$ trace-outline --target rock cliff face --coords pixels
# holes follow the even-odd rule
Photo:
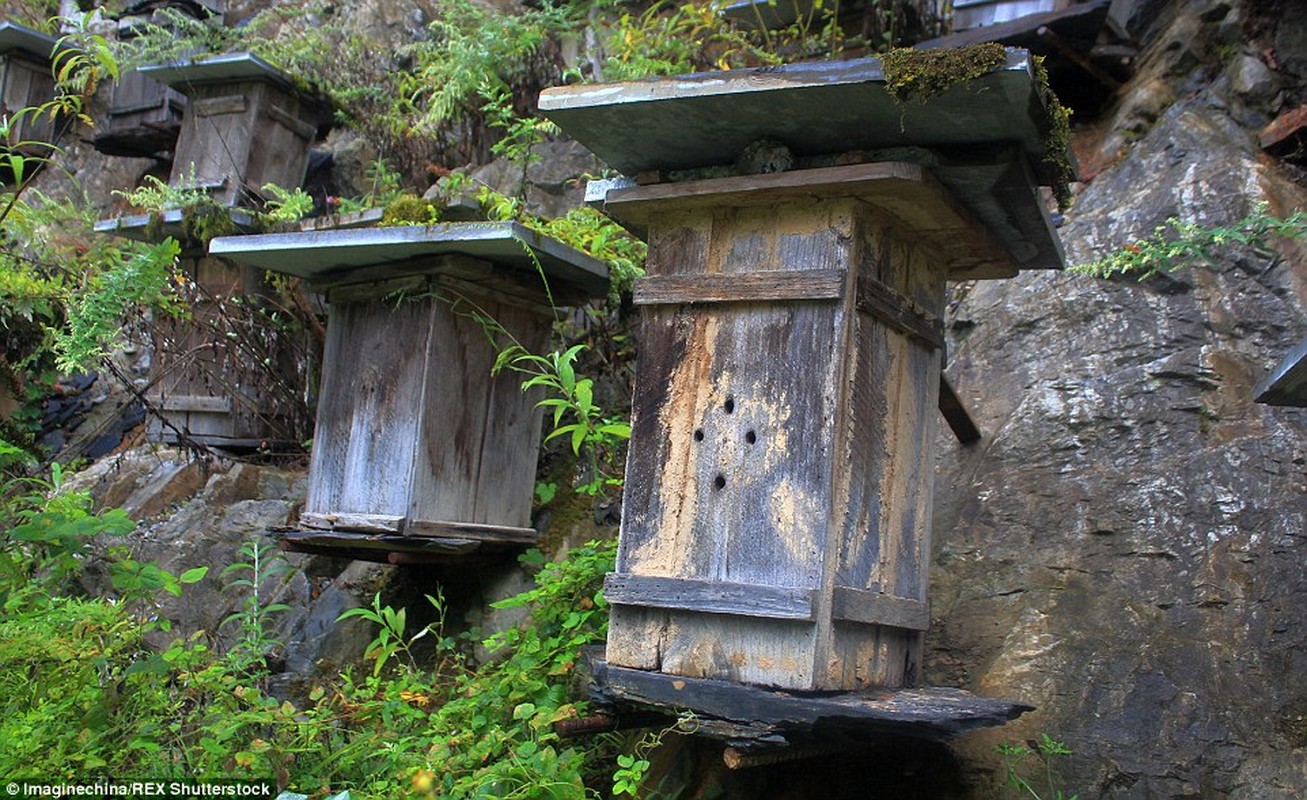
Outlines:
[[[955,287],[949,331],[950,376],[986,435],[976,446],[945,445],[938,467],[927,681],[1032,702],[1039,710],[1006,727],[961,739],[954,748],[973,765],[994,764],[994,745],[1047,732],[1076,751],[1060,763],[1066,786],[1087,797],[1291,797],[1307,792],[1307,410],[1256,405],[1251,386],[1307,332],[1307,265],[1301,245],[1287,243],[1273,253],[1231,249],[1208,263],[1139,284],[1052,274]],[[1304,194],[1285,167],[1258,153],[1255,132],[1303,80],[1283,66],[1293,54],[1282,50],[1278,73],[1265,65],[1276,38],[1245,15],[1257,10],[1207,2],[1176,18],[1134,81],[1148,96],[1128,95],[1122,111],[1147,131],[1131,145],[1118,129],[1103,140],[1122,153],[1090,153],[1110,164],[1082,190],[1061,231],[1070,263],[1086,262],[1147,233],[1171,215],[1213,226],[1241,218],[1259,201],[1280,214],[1304,207]],[[1184,64],[1193,51],[1214,50],[1233,21],[1253,37],[1223,64]]]

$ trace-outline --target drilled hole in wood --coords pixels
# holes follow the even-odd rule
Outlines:
[[[725,401],[724,405],[724,409],[727,414],[733,413],[735,406],[735,402],[733,397],[728,397]]]
[[[693,434],[694,441],[699,442],[703,441],[704,437],[704,433],[702,429],[696,429]]]
[[[719,490],[723,489],[726,484],[726,480],[723,474],[718,474],[715,478],[713,482],[714,487]]]
[[[746,432],[744,439],[745,438],[746,443],[753,445],[757,440],[757,436],[755,431],[750,430]]]

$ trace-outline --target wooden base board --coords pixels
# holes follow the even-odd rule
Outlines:
[[[412,536],[278,528],[273,531],[279,538],[279,547],[284,551],[400,565],[413,565],[451,563],[483,563],[502,560],[514,556],[524,545],[449,538],[416,537]]]
[[[856,740],[889,735],[941,742],[972,729],[1003,725],[1035,707],[1009,700],[978,697],[962,689],[939,687],[894,689],[857,693],[800,693],[716,680],[691,678],[612,666],[596,653],[588,653],[591,698],[601,710],[635,707],[674,715],[685,709],[694,712],[697,733],[745,747],[769,747],[802,744],[825,739]]]

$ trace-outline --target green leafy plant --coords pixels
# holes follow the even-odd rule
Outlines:
[[[261,217],[267,226],[294,223],[308,216],[314,210],[314,199],[300,187],[289,191],[273,183],[266,183],[260,189],[271,198],[266,201],[267,208]]]
[[[69,301],[66,327],[53,333],[58,369],[72,373],[106,355],[121,330],[123,318],[135,309],[152,308],[165,310],[177,308],[171,288],[180,249],[175,240],[169,238],[123,258],[89,278],[83,291]]]
[[[401,653],[404,657],[403,667],[411,671],[418,669],[418,661],[412,649],[417,641],[434,632],[441,635],[444,627],[446,608],[443,593],[438,591],[435,596],[429,594],[425,596],[437,613],[437,620],[424,627],[411,636],[406,637],[407,611],[404,607],[397,610],[387,605],[382,605],[379,593],[374,596],[371,607],[360,607],[348,610],[338,617],[338,622],[355,617],[378,625],[378,633],[365,650],[364,657],[374,661],[373,675],[378,676],[391,660]],[[442,643],[448,646],[449,642],[441,636]]]
[[[1139,241],[1127,244],[1115,253],[1093,262],[1070,267],[1068,271],[1099,278],[1109,278],[1119,275],[1144,280],[1161,272],[1170,272],[1185,266],[1218,258],[1221,249],[1233,245],[1250,247],[1262,251],[1267,250],[1276,238],[1293,239],[1307,238],[1307,211],[1297,210],[1283,219],[1271,215],[1267,204],[1259,203],[1249,215],[1228,225],[1206,226],[1172,217],[1162,225],[1156,227],[1151,235]]]
[[[1023,744],[1006,743],[999,745],[998,750],[1003,759],[1005,779],[1008,786],[1020,797],[1029,797],[1035,800],[1076,800],[1077,794],[1066,795],[1057,785],[1057,778],[1054,768],[1054,759],[1070,757],[1074,753],[1062,742],[1053,739],[1046,733],[1042,733],[1040,739]],[[1028,765],[1033,761],[1042,766],[1041,785],[1038,789],[1022,772],[1030,772]]]
[[[619,445],[630,438],[630,423],[607,415],[594,401],[594,382],[592,378],[579,376],[574,364],[586,345],[577,344],[565,350],[541,355],[530,353],[515,341],[500,350],[494,368],[496,374],[507,369],[524,376],[521,390],[526,391],[539,387],[548,395],[536,404],[552,412],[552,427],[545,440],[567,436],[574,455],[585,455],[589,477],[574,488],[580,493],[594,495],[605,487],[622,485],[617,466],[613,463],[621,453]],[[491,327],[496,324],[491,321],[482,323]]]
[[[256,664],[262,661],[267,653],[281,644],[271,634],[269,629],[274,617],[289,610],[289,606],[283,603],[268,603],[264,598],[267,584],[285,576],[290,572],[290,565],[272,543],[253,538],[243,543],[237,553],[246,560],[233,562],[222,570],[219,577],[226,580],[223,591],[236,591],[244,594],[240,609],[225,618],[219,627],[235,625],[238,632],[238,639],[231,649],[232,657],[242,665]]]
[[[616,761],[618,769],[613,774],[612,794],[615,798],[624,795],[637,797],[651,765],[649,755],[662,744],[666,736],[672,733],[691,734],[697,727],[697,716],[692,712],[684,710],[673,724],[657,731],[646,731],[635,743],[631,752],[618,755]]]
[[[64,470],[57,462],[51,465],[49,479],[23,478],[10,480],[4,488],[5,501],[0,510],[0,529],[5,545],[0,551],[0,600],[7,612],[26,607],[34,598],[56,594],[64,588],[68,579],[80,569],[93,537],[102,533],[124,534],[136,526],[119,508],[93,514],[89,493],[64,491]]]

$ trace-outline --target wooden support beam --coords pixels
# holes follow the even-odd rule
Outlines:
[[[1037,29],[1038,35],[1063,57],[1080,67],[1085,72],[1111,90],[1115,91],[1122,85],[1120,81],[1093,63],[1078,50],[1069,44],[1049,26],[1042,26]]]
[[[938,407],[950,428],[960,443],[964,445],[969,445],[979,441],[982,437],[981,433],[953,388],[951,384],[945,376],[941,375],[940,379]]]

